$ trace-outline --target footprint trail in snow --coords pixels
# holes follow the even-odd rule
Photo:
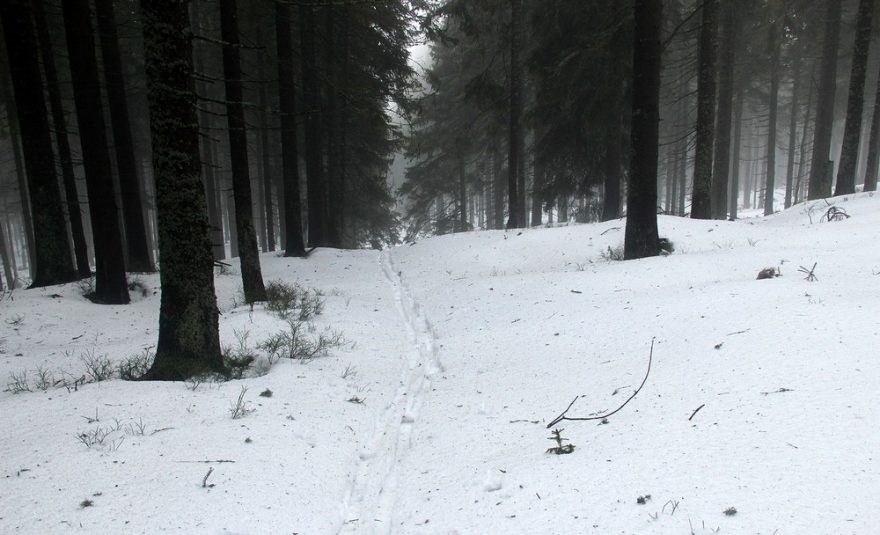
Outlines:
[[[406,287],[394,265],[390,251],[383,251],[378,258],[379,268],[393,292],[395,304],[404,326],[408,342],[406,360],[403,364],[399,385],[391,402],[379,415],[372,434],[357,456],[355,472],[344,497],[341,526],[338,533],[367,533],[388,534],[393,532],[399,473],[402,461],[411,449],[412,428],[418,421],[420,409],[431,386],[431,378],[443,368],[437,357],[436,337],[429,322]]]

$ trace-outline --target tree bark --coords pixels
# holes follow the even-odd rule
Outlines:
[[[792,204],[792,195],[794,175],[794,163],[797,141],[797,128],[799,109],[799,98],[801,65],[802,61],[798,50],[792,60],[793,64],[792,83],[792,95],[791,99],[787,163],[785,197],[784,206],[787,210]]]
[[[731,136],[734,90],[734,68],[736,56],[738,24],[739,20],[737,13],[741,7],[735,2],[726,2],[723,8],[723,19],[720,52],[720,65],[718,103],[717,136],[715,147],[711,205],[713,219],[727,219],[727,200],[729,183],[730,165]]]
[[[260,174],[262,186],[263,199],[262,211],[264,215],[265,236],[264,251],[274,251],[276,247],[275,232],[275,222],[273,204],[271,161],[271,154],[269,137],[269,103],[265,72],[263,68],[264,63],[260,61],[261,80],[265,81],[260,85],[261,121],[260,137],[261,159]]]
[[[290,28],[291,16],[289,4],[279,1],[275,3],[275,16],[278,66],[282,162],[284,218],[286,257],[303,257],[306,253],[303,238],[299,176],[295,93],[291,30]]]
[[[104,69],[118,175],[126,244],[128,270],[139,272],[154,272],[155,268],[148,242],[131,127],[127,105],[128,101],[117,34],[113,0],[95,0],[99,39]]]
[[[736,97],[734,127],[734,142],[728,198],[729,210],[729,220],[735,220],[738,216],[738,203],[740,184],[741,150],[744,101],[744,91],[741,85],[737,90]]]
[[[9,250],[6,241],[6,225],[2,219],[0,219],[0,253],[4,268],[4,275],[7,281],[7,285],[11,291],[15,287],[15,276]],[[0,292],[3,289],[2,284],[0,284]]]
[[[509,151],[508,164],[508,216],[507,229],[525,227],[524,171],[522,163],[524,157],[523,150],[523,137],[521,121],[522,95],[522,72],[519,58],[521,45],[523,38],[522,7],[522,0],[509,0],[511,15],[511,33],[509,43],[509,50],[510,58],[508,146]]]
[[[825,29],[823,51],[821,64],[813,144],[812,159],[810,171],[808,199],[812,200],[824,198],[830,196],[831,190],[831,178],[826,171],[830,152],[833,121],[834,96],[835,92],[838,48],[840,31],[841,7],[841,0],[826,0]]]
[[[122,237],[112,173],[112,167],[101,95],[97,61],[88,0],[62,0],[64,19],[76,112],[85,173],[95,255],[95,290],[92,301],[106,304],[125,304],[129,302]]]
[[[622,158],[621,147],[622,142],[618,122],[614,125],[606,140],[604,168],[604,188],[602,221],[608,221],[620,217],[621,183]]]
[[[33,280],[33,263],[31,259],[35,258],[35,239],[31,214],[31,204],[28,189],[28,179],[23,158],[21,135],[16,111],[15,98],[9,81],[12,77],[0,72],[0,91],[2,91],[6,112],[6,116],[9,122],[9,131],[20,203],[21,209],[23,237],[26,245],[22,250],[23,264],[28,266],[30,276]]]
[[[717,34],[719,0],[704,0],[699,44],[699,57],[696,153],[695,157],[691,217],[698,219],[708,219],[712,217],[711,206],[712,167],[715,122]]]
[[[304,111],[306,119],[305,134],[307,196],[308,206],[308,243],[313,246],[330,246],[329,238],[326,234],[325,208],[327,204],[325,177],[323,161],[323,130],[319,84],[316,61],[317,57],[315,39],[316,19],[313,6],[306,0],[300,0],[300,25],[303,98]]]
[[[492,146],[492,157],[493,205],[493,229],[504,229],[504,178],[502,172],[502,158],[497,146]]]
[[[32,0],[34,17],[46,81],[60,164],[72,239],[77,273],[80,278],[86,278],[92,276],[82,219],[82,215],[68,136],[67,123],[56,69],[54,52],[42,0]]]
[[[766,177],[764,193],[764,215],[771,215],[774,209],[775,174],[776,170],[776,154],[778,111],[779,69],[781,43],[781,31],[778,19],[773,22],[770,29],[769,44],[771,51],[770,94],[766,168]]]
[[[875,191],[877,187],[878,169],[878,165],[880,165],[880,73],[878,73],[877,89],[876,89],[874,105],[868,149],[866,174],[864,184],[863,191]]]
[[[246,123],[244,119],[241,64],[239,50],[239,39],[236,6],[235,0],[220,0],[221,34],[223,42],[223,68],[225,81],[227,121],[228,125],[230,156],[237,236],[244,296],[247,304],[266,300],[266,293],[262,277],[256,233],[253,218],[253,208],[247,149]]]
[[[43,97],[43,84],[40,72],[34,28],[29,0],[5,0],[0,3],[0,13],[13,86],[19,130],[21,134],[25,168],[34,227],[39,229],[39,239],[34,235],[33,278],[31,287],[40,287],[73,281],[76,277],[73,266],[62,208],[62,200],[56,176],[47,109]]]
[[[864,93],[868,52],[871,40],[874,0],[860,0],[857,18],[857,26],[854,47],[849,89],[846,119],[836,185],[834,196],[855,193],[855,177],[858,167],[858,155],[861,136]]]
[[[146,72],[155,183],[159,238],[161,294],[158,341],[154,363],[145,378],[160,380],[181,380],[205,372],[228,374],[220,353],[218,313],[213,280],[213,265],[204,192],[200,179],[199,134],[193,87],[192,47],[187,0],[142,0]]]
[[[662,22],[662,0],[635,0],[632,102],[631,151],[624,253],[626,260],[659,255],[659,243],[656,212],[657,196],[657,170],[659,135],[659,106],[661,55],[660,37]]]

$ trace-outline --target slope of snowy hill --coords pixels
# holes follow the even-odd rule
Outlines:
[[[155,344],[159,298],[157,275],[137,276],[142,290],[128,306],[99,306],[86,301],[78,284],[5,293],[0,304],[0,420],[7,431],[0,436],[0,533],[531,533],[662,534],[668,533],[865,534],[876,532],[880,514],[870,499],[880,492],[879,433],[880,322],[880,195],[861,194],[798,206],[773,216],[729,222],[660,217],[660,233],[675,244],[670,256],[623,262],[614,260],[623,242],[624,221],[511,231],[475,232],[437,237],[383,252],[318,250],[307,261],[263,254],[263,276],[324,291],[325,308],[311,333],[342,332],[344,344],[306,363],[282,359],[270,367],[258,345],[288,326],[262,306],[241,306],[238,274],[217,274],[222,343],[260,356],[247,378],[227,382],[147,383],[113,379],[90,383],[88,364],[123,361]],[[556,426],[574,451],[564,456],[547,453],[556,444],[546,426],[576,399],[567,417],[594,417],[619,407],[648,375],[642,390],[606,421],[562,421]],[[830,203],[849,215],[841,221],[824,221]],[[246,415],[233,420],[230,410],[242,394]],[[756,281],[763,268],[774,268],[782,276]]]

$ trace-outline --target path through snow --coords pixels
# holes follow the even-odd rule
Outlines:
[[[342,522],[338,533],[392,533],[395,520],[395,512],[400,464],[411,449],[412,428],[418,421],[420,410],[431,387],[431,378],[443,368],[438,358],[433,328],[401,279],[401,273],[397,271],[390,251],[383,251],[378,258],[379,268],[393,292],[396,307],[405,329],[409,347],[395,396],[376,421],[372,435],[358,454],[355,473],[344,497]]]

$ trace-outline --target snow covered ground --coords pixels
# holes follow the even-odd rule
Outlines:
[[[0,533],[327,533],[866,534],[877,533],[880,511],[871,500],[880,493],[880,413],[880,242],[880,195],[861,194],[830,200],[852,217],[835,223],[819,220],[829,207],[823,200],[769,217],[727,222],[661,217],[660,232],[676,244],[672,256],[625,262],[607,260],[609,248],[622,246],[624,222],[442,236],[383,252],[318,250],[306,261],[262,256],[265,280],[281,279],[324,290],[327,304],[315,327],[341,330],[348,344],[308,363],[280,361],[265,375],[224,383],[136,383],[117,380],[13,394],[16,384],[35,384],[41,372],[69,385],[84,373],[83,355],[120,361],[155,344],[159,298],[157,276],[139,276],[147,291],[128,306],[95,306],[83,298],[78,284],[4,294],[0,312],[0,398]],[[223,344],[255,346],[285,325],[261,307],[237,306],[238,275],[217,276]],[[653,338],[652,368],[642,391],[609,421],[562,421],[558,426],[575,449],[570,455],[552,455],[547,424],[579,396],[567,416],[582,417],[614,409],[629,397],[645,376]],[[249,415],[232,420],[229,408],[245,386]],[[781,278],[754,280],[766,266],[781,270]],[[815,282],[797,270],[815,266]]]

